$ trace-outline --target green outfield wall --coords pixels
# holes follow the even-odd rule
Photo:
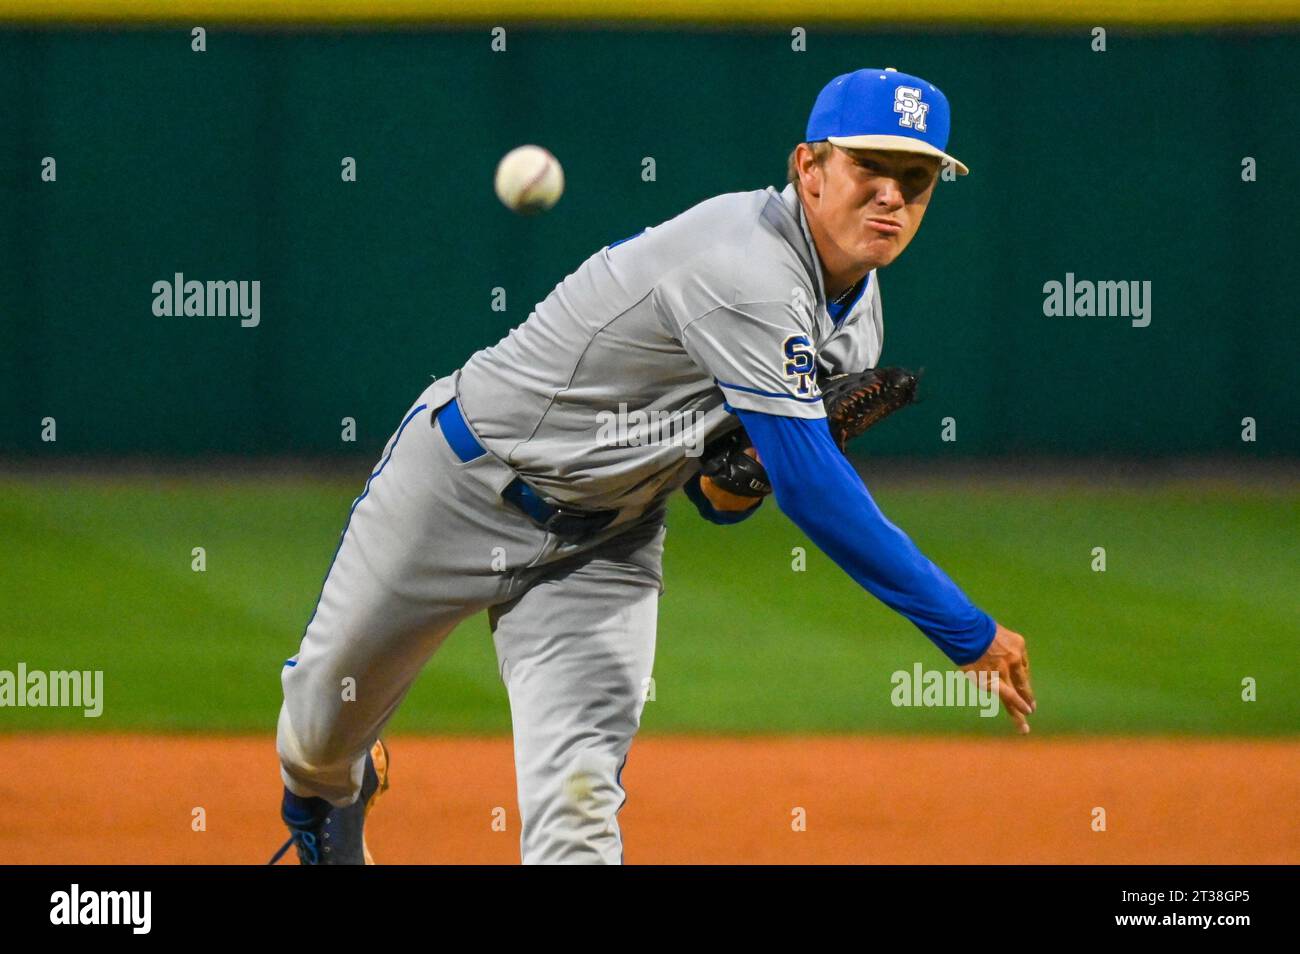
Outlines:
[[[942,85],[955,109],[951,151],[973,169],[969,178],[941,183],[922,231],[903,259],[881,275],[886,324],[884,362],[925,367],[924,403],[883,427],[871,448],[886,455],[1218,455],[1273,458],[1300,455],[1296,320],[1300,135],[1293,98],[1300,76],[1300,34],[1291,30],[1181,33],[1112,28],[1100,53],[1087,26],[1045,32],[876,32],[809,24],[802,51],[791,27],[768,24],[748,30],[505,28],[505,51],[494,51],[490,27],[255,32],[215,24],[196,53],[189,28],[8,28],[0,33],[4,141],[0,151],[0,453],[12,458],[150,454],[180,456],[374,453],[431,376],[446,374],[527,317],[533,304],[592,252],[718,193],[779,184],[815,93],[830,76],[864,65],[896,66]],[[496,160],[513,145],[543,143],[565,164],[569,190],[552,213],[523,220],[499,206],[490,183]],[[156,282],[185,279],[258,283],[258,318],[155,315]],[[1148,291],[1146,317],[1045,315],[1045,283],[1134,282]],[[344,441],[344,417],[356,420],[356,441]],[[344,158],[355,160],[356,181],[343,181]],[[956,441],[942,441],[944,418],[954,421]],[[1243,418],[1254,421],[1255,441],[1242,441]]]

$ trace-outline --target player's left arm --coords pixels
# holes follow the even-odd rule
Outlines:
[[[828,555],[861,586],[912,622],[955,663],[969,671],[998,671],[1001,700],[1022,733],[1028,731],[1027,717],[1034,708],[1023,638],[999,625],[971,602],[964,592],[880,511],[858,474],[834,443],[825,420],[805,419],[737,409],[769,477],[778,506]]]

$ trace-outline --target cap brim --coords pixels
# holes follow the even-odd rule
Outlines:
[[[969,171],[968,167],[952,156],[921,140],[905,136],[883,135],[862,135],[845,137],[828,137],[827,141],[834,145],[846,148],[869,149],[888,151],[896,151],[933,156],[953,165],[958,175],[967,175]]]

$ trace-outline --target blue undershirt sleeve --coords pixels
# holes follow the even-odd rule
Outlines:
[[[825,419],[796,418],[736,409],[766,470],[779,508],[826,554],[871,594],[912,622],[958,666],[980,658],[994,637],[995,621],[975,606],[947,575],[921,553],[909,538],[882,515],[856,471],[834,444]]]

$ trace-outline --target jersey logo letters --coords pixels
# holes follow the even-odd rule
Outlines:
[[[921,102],[922,91],[918,88],[898,86],[895,91],[895,100],[893,111],[900,114],[899,125],[906,128],[912,128],[920,132],[926,132],[926,115],[930,105]]]
[[[814,353],[810,340],[806,335],[793,335],[786,338],[783,345],[783,351],[786,359],[784,363],[784,373],[786,377],[797,379],[796,388],[799,395],[809,394],[814,386],[816,367]]]

